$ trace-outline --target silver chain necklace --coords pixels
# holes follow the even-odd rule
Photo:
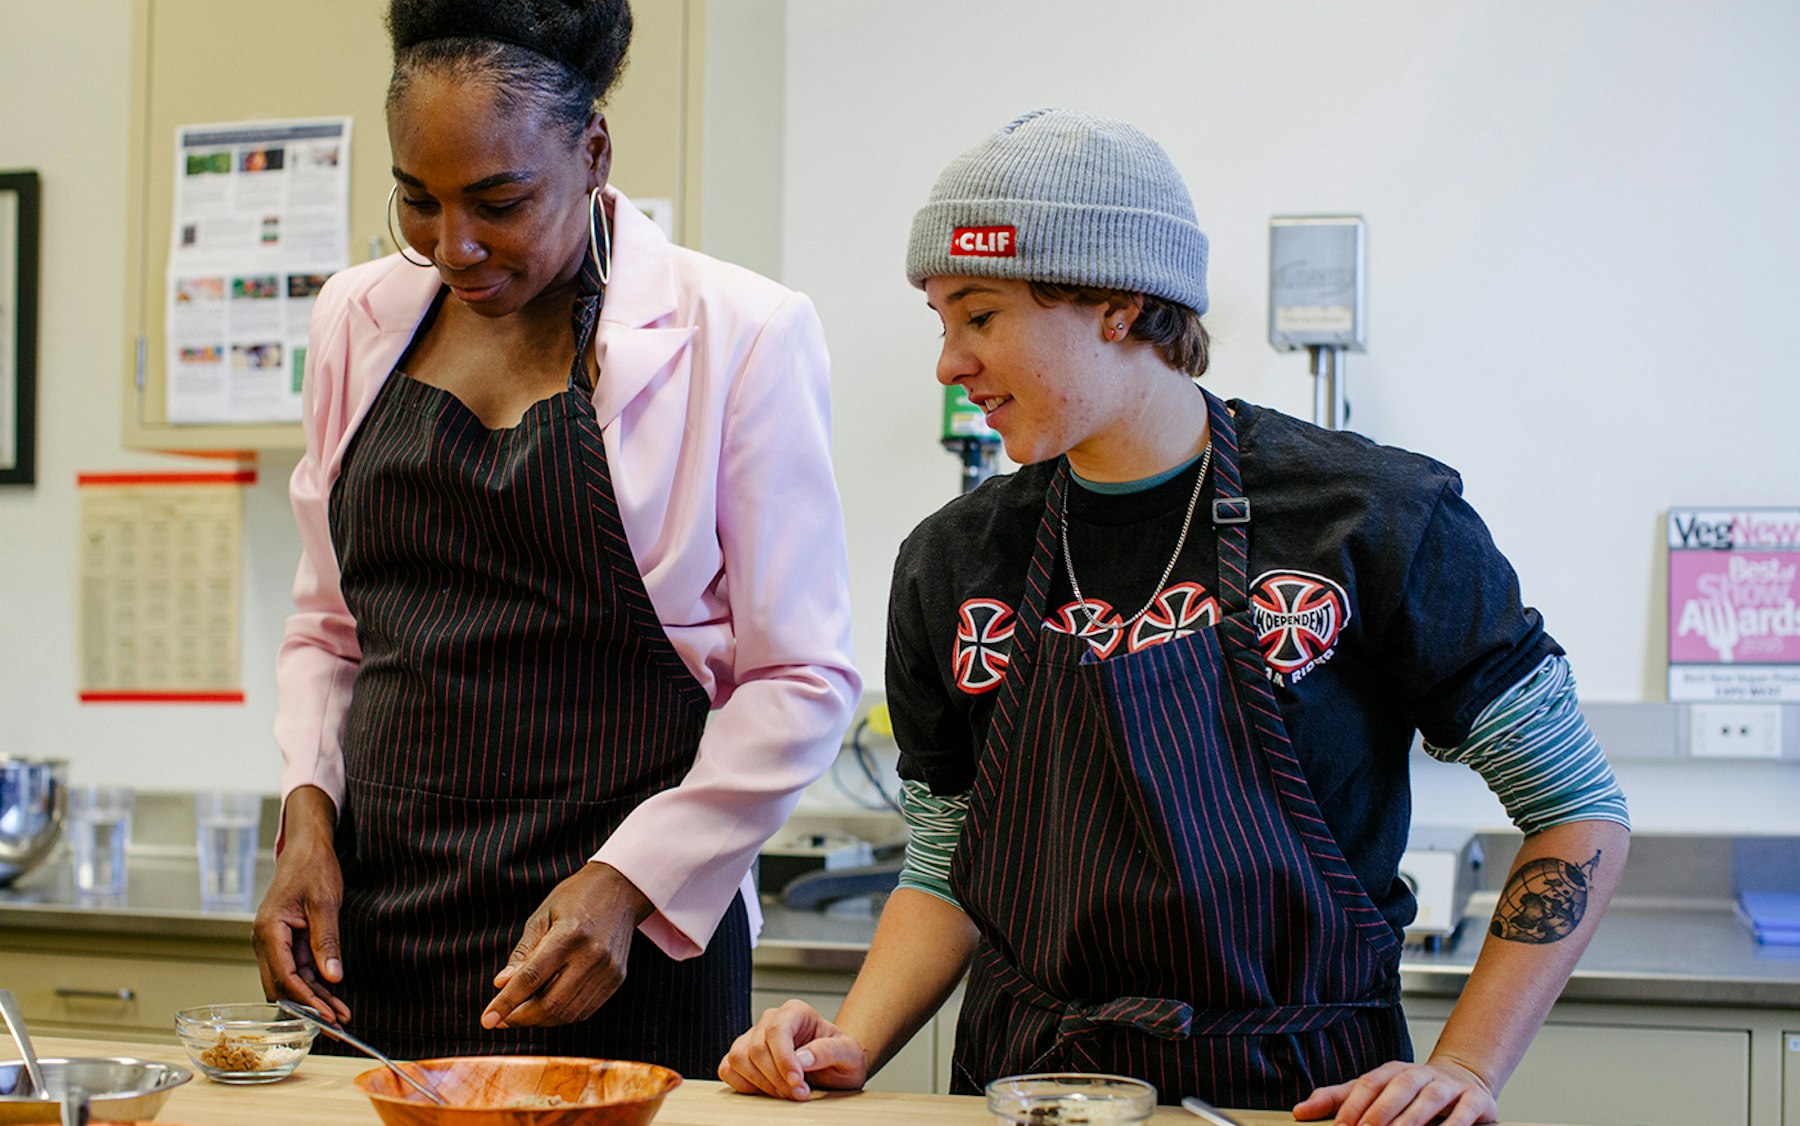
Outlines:
[[[1138,612],[1123,620],[1123,625],[1130,625],[1150,609],[1162,593],[1182,553],[1209,469],[1213,446],[1209,438],[1202,455],[1199,472],[1175,549],[1149,600]],[[1060,531],[1065,569],[1078,605],[1088,604],[1076,578],[1072,559],[1067,518],[1068,498],[1065,486],[1064,502],[1059,513]]]

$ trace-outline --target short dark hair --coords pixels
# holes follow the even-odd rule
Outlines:
[[[391,0],[386,22],[393,45],[395,65],[386,100],[390,109],[404,96],[415,76],[426,71],[491,83],[500,107],[511,112],[529,108],[544,114],[546,122],[578,138],[622,74],[633,25],[628,0]]]
[[[1035,301],[1046,307],[1056,304],[1099,305],[1118,298],[1134,297],[1142,301],[1142,310],[1131,326],[1130,337],[1153,345],[1167,365],[1193,378],[1198,379],[1208,368],[1210,338],[1202,323],[1200,314],[1190,307],[1162,298],[1145,294],[1130,294],[1108,288],[1037,281],[1026,282]]]

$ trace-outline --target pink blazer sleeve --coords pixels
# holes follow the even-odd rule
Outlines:
[[[640,804],[595,856],[629,877],[659,908],[642,929],[675,958],[697,955],[741,886],[758,850],[791,813],[801,791],[833,762],[862,687],[852,662],[848,579],[842,513],[830,459],[829,376],[823,333],[810,301],[795,293],[781,303],[756,337],[726,402],[717,480],[717,521],[734,643],[719,674],[713,717],[702,739],[696,762],[681,784]]]
[[[330,487],[322,467],[348,428],[350,356],[346,286],[327,284],[320,296],[310,328],[302,397],[302,423],[307,447],[290,480],[290,497],[303,545],[293,590],[294,610],[288,619],[276,663],[278,693],[275,732],[282,759],[281,791],[283,798],[298,786],[316,785],[340,805],[345,794],[341,734],[360,655],[353,621],[339,591],[339,572],[329,533],[326,504]]]

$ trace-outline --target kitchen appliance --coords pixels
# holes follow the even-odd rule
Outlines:
[[[863,867],[874,863],[873,846],[867,841],[842,833],[802,833],[773,840],[760,851],[757,868],[757,885],[760,894],[777,895],[797,878],[810,873]]]
[[[0,757],[0,887],[8,884],[40,863],[51,851],[60,837],[66,815],[67,764],[65,760],[38,760],[16,757]]]
[[[1409,834],[1408,845],[1400,861],[1399,872],[1418,902],[1417,917],[1405,930],[1405,941],[1434,950],[1454,939],[1472,893],[1483,858],[1478,838],[1467,828],[1414,826]]]
[[[1269,340],[1277,351],[1309,350],[1315,383],[1314,423],[1328,429],[1344,429],[1349,411],[1344,388],[1344,358],[1347,351],[1364,351],[1366,343],[1365,286],[1365,229],[1362,217],[1354,215],[1274,216],[1270,226]]]

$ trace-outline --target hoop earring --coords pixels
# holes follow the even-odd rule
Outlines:
[[[394,222],[398,185],[397,183],[391,188],[386,209],[386,217],[389,234],[401,257],[410,264],[422,268],[433,268],[435,263],[431,261],[417,261],[407,255],[406,251],[410,248],[408,243],[397,233]]]
[[[590,193],[590,250],[602,286],[610,283],[610,259],[611,251],[610,228],[601,199],[602,187],[596,186]],[[604,252],[601,248],[602,235],[604,239]]]

